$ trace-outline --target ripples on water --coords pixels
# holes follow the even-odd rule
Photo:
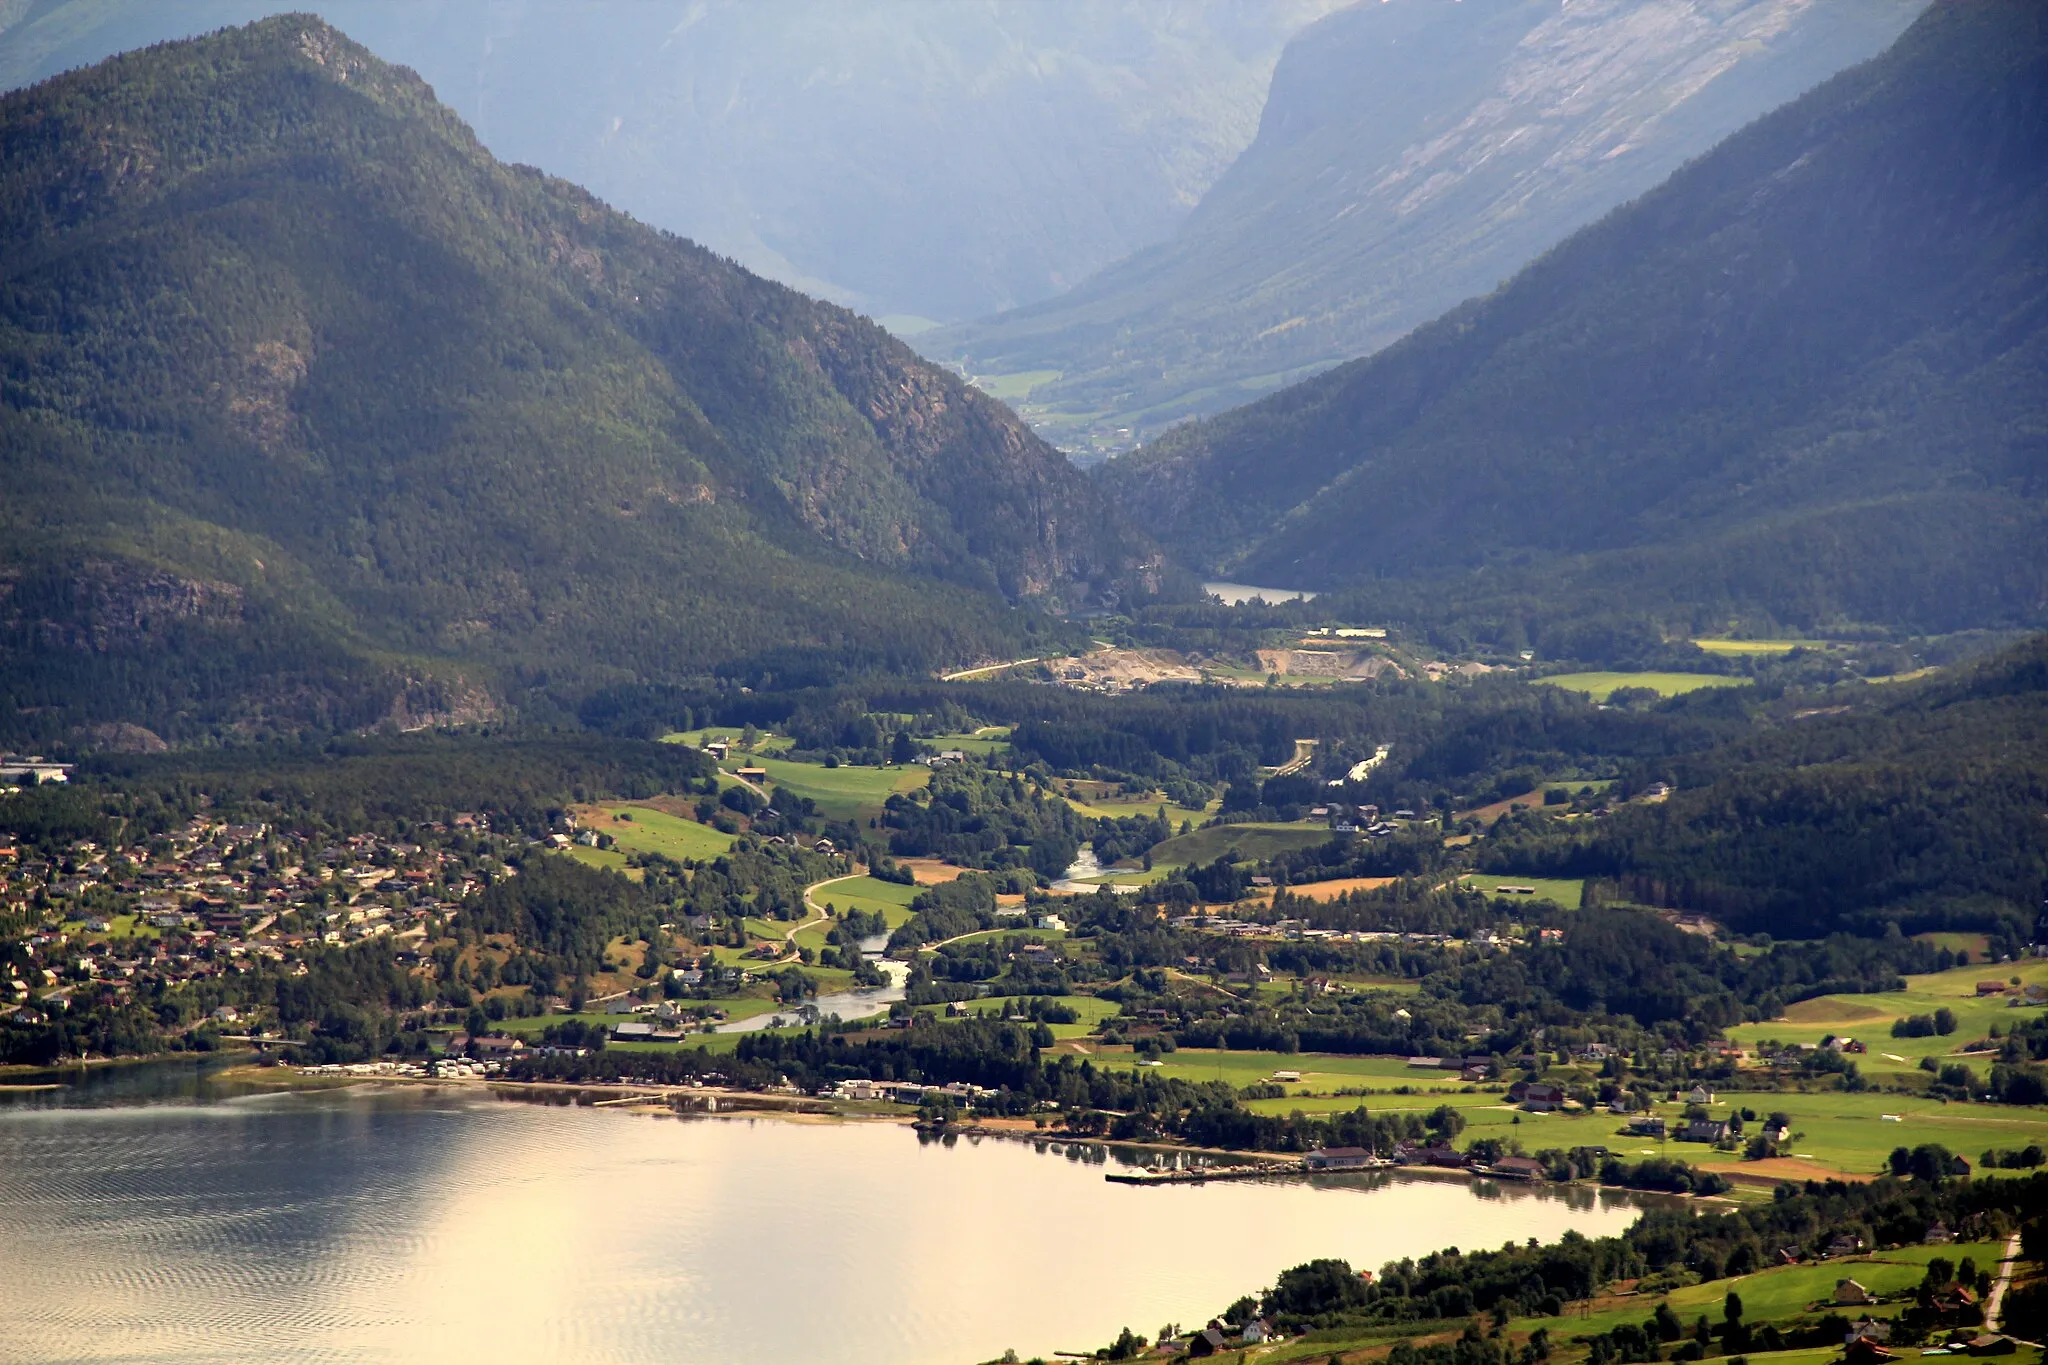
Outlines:
[[[506,1103],[422,1088],[81,1109],[0,1104],[0,1362],[695,1362],[956,1365],[1015,1347],[1026,1354],[1097,1346],[1126,1324],[1149,1334],[1164,1320],[1196,1321],[1310,1256],[1343,1255],[1364,1266],[1437,1248],[1620,1230],[1635,1214],[1625,1203],[1381,1178],[1138,1189],[1103,1182],[1101,1164],[1009,1141],[924,1143],[897,1125],[650,1119],[603,1111]]]

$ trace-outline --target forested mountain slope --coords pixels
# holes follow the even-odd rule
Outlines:
[[[1893,921],[1907,932],[1999,924],[2016,942],[2032,941],[2048,874],[2048,637],[2037,637],[1987,660],[1915,683],[1857,688],[1836,705],[1798,709],[1737,740],[1660,764],[1677,789],[1662,804],[1630,806],[1581,837],[1537,829],[1488,849],[1487,865],[1615,878],[1628,898],[1712,914],[1735,930],[1797,939],[1846,929],[1876,935]]]
[[[1942,0],[1887,53],[1748,127],[1647,195],[1571,238],[1494,294],[1462,307],[1383,352],[1211,421],[1185,426],[1105,471],[1125,506],[1188,560],[1246,581],[1315,587],[1537,565],[1646,603],[1755,607],[1786,620],[1865,619],[1932,629],[2041,621],[2048,606],[2048,103],[2048,8],[2021,0]]]
[[[641,226],[568,184],[493,160],[412,72],[386,65],[315,18],[289,16],[121,57],[0,99],[0,680],[10,706],[182,727],[267,715],[283,722],[496,707],[502,685],[668,676],[778,647],[817,646],[910,668],[1011,647],[1021,626],[1004,598],[1074,602],[1127,581],[1149,553],[1081,476],[998,405],[925,363],[870,322],[771,284],[700,248]]]
[[[646,222],[683,234],[769,277],[869,313],[964,319],[1049,296],[1131,251],[1166,237],[1255,133],[1273,65],[1289,35],[1345,0],[1090,0],[1086,3],[994,0],[971,4],[884,0],[324,0],[321,16],[389,60],[417,69],[494,153],[572,180]],[[115,53],[303,7],[297,0],[0,0],[0,89],[28,83]]]
[[[1355,5],[1302,31],[1277,65],[1258,135],[1170,240],[1109,267],[1057,298],[919,340],[929,354],[963,358],[974,373],[1062,372],[1030,396],[1054,428],[1078,432],[1135,426],[1141,437],[1185,416],[1216,412],[1314,372],[1373,352],[1468,297],[1487,291],[1574,230],[1652,186],[1744,124],[1885,48],[1921,10],[1925,0],[1864,0],[1851,4],[1782,0],[1573,0],[1396,0]]]

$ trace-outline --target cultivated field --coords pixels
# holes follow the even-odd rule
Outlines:
[[[1604,701],[1619,687],[1650,688],[1661,696],[1668,697],[1706,688],[1750,685],[1750,679],[1733,676],[1671,672],[1602,672],[1597,671],[1547,676],[1531,680],[1538,683],[1582,692]]]

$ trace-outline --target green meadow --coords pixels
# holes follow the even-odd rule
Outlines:
[[[629,851],[656,853],[679,860],[686,858],[703,860],[717,857],[730,849],[736,837],[692,820],[639,805],[609,805],[603,808],[618,822],[606,830],[618,846]]]
[[[1625,687],[1651,689],[1664,698],[1706,688],[1750,685],[1751,679],[1734,676],[1672,672],[1613,672],[1591,671],[1542,677],[1531,680],[1537,683],[1578,691],[1604,701],[1617,689]]]
[[[1583,879],[1557,879],[1470,873],[1460,879],[1464,885],[1491,892],[1496,891],[1501,885],[1535,887],[1534,896],[1517,895],[1508,898],[1515,901],[1549,900],[1564,908],[1577,909],[1582,901]]]
[[[1274,824],[1243,823],[1204,828],[1164,841],[1150,850],[1155,866],[1185,866],[1206,864],[1234,850],[1240,859],[1266,858],[1279,853],[1319,846],[1334,837],[1328,827],[1320,824]]]
[[[1886,993],[1823,996],[1793,1004],[1782,1019],[1730,1027],[1726,1036],[1748,1049],[1768,1040],[1787,1044],[1818,1043],[1831,1036],[1857,1038],[1869,1051],[1855,1058],[1860,1070],[1877,1079],[1918,1082],[1927,1075],[1918,1068],[1921,1058],[1964,1061],[1982,1078],[1989,1068],[1989,1056],[1972,1059],[1958,1054],[1966,1043],[1987,1039],[1992,1025],[2008,1025],[2032,1017],[2041,1007],[2012,1004],[2018,993],[1981,998],[1975,993],[1978,981],[1992,980],[2048,987],[2048,961],[2034,959],[2020,962],[1966,966],[1943,973],[1906,977],[1906,990]],[[1957,1030],[1948,1036],[1892,1037],[1890,1030],[1894,1019],[1929,1014],[1944,1006],[1956,1015]]]

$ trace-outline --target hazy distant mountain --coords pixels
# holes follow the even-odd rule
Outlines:
[[[1251,582],[1313,587],[1554,563],[1584,583],[1649,601],[1760,606],[1787,620],[1879,619],[1940,628],[2048,620],[2048,9],[2033,0],[1941,0],[1890,51],[1748,127],[1647,195],[1570,239],[1504,286],[1378,353],[1226,415],[1180,428],[1104,471],[1136,519],[1192,563]]]
[[[1168,243],[1136,253],[1058,298],[920,339],[920,348],[984,375],[1060,372],[1031,393],[1027,412],[1071,444],[1118,446],[1117,427],[1152,433],[1187,415],[1214,412],[1385,345],[1463,299],[1488,290],[1572,231],[1650,187],[1748,121],[1886,47],[1922,8],[1924,0],[1396,0],[1358,5],[1310,26],[1291,43],[1277,69],[1257,137]]]
[[[1004,598],[1074,603],[1132,576],[1148,553],[1083,476],[996,403],[925,363],[871,322],[760,279],[705,250],[632,222],[570,184],[493,160],[421,82],[310,17],[292,16],[117,58],[0,99],[0,710],[49,707],[173,728],[262,719],[356,723],[381,711],[489,710],[510,686],[666,677],[805,646],[905,669],[1015,646],[1024,627]]]
[[[0,0],[0,88],[12,87],[122,51],[294,8],[313,8],[389,60],[414,66],[496,155],[572,179],[646,221],[690,237],[770,277],[873,313],[961,319],[1050,296],[1133,249],[1166,237],[1255,132],[1272,66],[1288,36],[1342,0],[858,0],[325,0]]]

